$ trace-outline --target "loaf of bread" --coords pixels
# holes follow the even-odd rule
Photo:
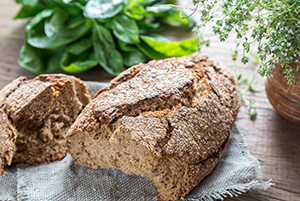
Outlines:
[[[67,141],[69,152],[77,164],[97,169],[102,168],[120,169],[126,173],[139,175],[147,177],[157,189],[158,200],[168,200],[172,201],[181,199],[188,193],[206,176],[210,173],[218,162],[226,145],[240,106],[240,102],[238,88],[233,76],[225,67],[202,56],[186,56],[186,57],[166,59],[133,66],[114,79],[107,87],[100,90],[75,121],[67,134]]]
[[[50,75],[41,75],[32,80],[28,80],[24,77],[18,78],[5,87],[0,92],[0,148],[0,174],[4,173],[4,168],[12,163],[20,163],[35,164],[49,162],[63,158],[66,154],[67,149],[66,144],[66,134],[72,124],[81,111],[90,101],[90,96],[86,86],[82,81],[72,76],[68,76],[60,74],[54,74]]]

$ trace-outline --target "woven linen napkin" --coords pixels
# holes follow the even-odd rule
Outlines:
[[[105,169],[101,169],[95,170],[87,167],[76,165],[69,154],[65,158],[57,162],[29,166],[25,164],[17,164],[10,167],[4,174],[0,176],[0,201],[8,200],[33,201],[69,201],[79,200],[96,201],[109,201],[120,200],[124,201],[141,200],[157,200],[155,192],[155,188],[146,178],[135,175],[128,175],[119,170]],[[257,159],[252,156],[247,149],[243,136],[237,127],[238,126],[234,126],[227,146],[221,159],[213,171],[196,187],[185,197],[185,200],[197,201],[204,200],[204,201],[221,200],[229,196],[236,196],[250,189],[266,189],[273,184],[269,181],[262,181],[260,165]],[[106,85],[106,83],[90,82],[86,82],[90,92],[93,96],[98,90]]]

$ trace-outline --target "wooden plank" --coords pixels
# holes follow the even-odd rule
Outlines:
[[[274,110],[267,99],[264,91],[259,93],[246,92],[246,96],[256,101],[256,106],[258,110],[258,115],[256,121],[251,121],[246,107],[242,105],[237,120],[237,124],[244,135],[250,151],[260,161],[262,170],[262,176],[265,181],[271,179],[276,185],[270,188],[266,191],[258,190],[252,190],[235,198],[225,199],[228,200],[251,201],[256,200],[262,201],[269,200],[283,200],[287,201],[291,200],[295,201],[300,199],[300,128],[288,122],[278,115]],[[20,7],[12,1],[0,1],[0,24],[1,28],[0,33],[0,88],[19,76],[24,75],[31,79],[36,75],[18,66],[17,62],[19,51],[24,39],[24,28],[27,20],[21,20],[13,21],[12,18],[17,12]],[[203,47],[201,53],[207,55],[212,59],[220,62],[226,65],[234,72],[237,65],[237,73],[250,78],[252,74],[254,67],[252,63],[245,65],[240,62],[241,54],[238,58],[238,61],[234,62],[231,58],[231,54],[235,47],[235,40],[231,37],[226,43],[219,43],[218,40],[211,31],[207,30],[204,36],[209,39],[211,39],[211,43],[210,47]],[[100,68],[96,68],[84,73],[74,75],[84,80],[105,81],[111,80],[114,77],[109,75]],[[255,84],[259,88],[264,88],[264,79],[257,74]],[[62,73],[60,69],[57,73]]]

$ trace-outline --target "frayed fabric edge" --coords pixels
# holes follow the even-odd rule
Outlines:
[[[254,180],[249,183],[245,184],[237,185],[229,189],[227,189],[221,192],[212,192],[208,194],[203,197],[199,198],[191,198],[185,199],[188,201],[207,201],[224,200],[225,198],[232,197],[237,197],[237,196],[242,194],[245,193],[251,189],[263,190],[267,190],[270,187],[276,184],[274,183],[272,183],[272,179],[271,179],[267,181],[262,181]]]
[[[30,180],[30,175],[26,172],[22,174],[20,174],[21,169],[23,169],[27,167],[29,165],[23,164],[17,164],[17,196],[16,200],[29,201],[30,199],[26,192],[28,192],[29,188]]]

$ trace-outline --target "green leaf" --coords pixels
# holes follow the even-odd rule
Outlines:
[[[154,38],[155,37],[145,36],[141,36],[141,39],[151,47],[158,52],[162,54],[166,57],[181,57],[179,56],[189,55],[197,51],[197,38],[192,38],[177,42],[168,42],[160,41]]]
[[[125,66],[131,67],[132,66],[140,63],[144,63],[148,61],[149,59],[149,57],[148,57],[140,51],[137,48],[136,50],[131,52],[127,52],[123,54],[123,58]]]
[[[124,67],[122,55],[115,49],[111,49],[111,51],[108,51],[106,54],[108,61],[108,63],[110,67],[115,73],[117,75],[124,71]]]
[[[118,40],[117,40],[119,48],[123,51],[126,52],[131,52],[136,50],[137,49],[136,46],[128,44],[122,41]]]
[[[47,73],[52,72],[60,68],[60,61],[64,53],[65,52],[63,48],[55,50],[51,50],[44,56],[42,56],[43,60],[44,60],[45,72],[42,73]]]
[[[242,74],[240,74],[237,78],[238,81],[241,80],[242,76]]]
[[[150,23],[143,21],[137,21],[137,24],[140,30],[140,34],[143,30],[146,30],[147,33],[152,32],[157,30],[161,27],[160,23],[153,23],[155,22]]]
[[[109,73],[113,75],[117,75],[123,71],[124,69],[122,56],[121,55],[115,48],[114,42],[111,34],[110,33],[104,26],[100,25],[96,22],[95,21],[93,28],[93,46],[95,54],[95,57],[99,65],[100,65]]]
[[[43,62],[40,56],[41,52],[40,53],[37,49],[32,47],[25,42],[22,47],[20,51],[20,56],[18,60],[18,64],[23,67],[30,71],[39,74],[37,73],[41,73],[45,71],[44,67]]]
[[[30,17],[34,16],[40,12],[44,9],[43,7],[29,6],[23,6],[16,16],[12,19],[18,19]]]
[[[200,2],[198,1],[200,0],[193,0],[193,4],[195,5]]]
[[[245,56],[243,56],[241,60],[245,65],[247,62],[249,62],[249,58]]]
[[[26,39],[29,44],[34,47],[39,48],[50,49],[54,49],[68,44],[82,37],[88,33],[89,33],[91,29],[91,25],[88,23],[82,23],[81,25],[76,27],[76,28],[71,29],[65,28],[61,30],[52,36],[51,37],[47,37],[43,31],[37,27],[36,29],[27,29],[27,26],[26,29]]]
[[[76,28],[76,27],[81,25],[82,23],[87,22],[88,22],[85,17],[81,14],[77,15],[73,17],[68,19],[65,24],[66,28],[73,29],[71,28]]]
[[[27,24],[25,28],[25,32],[27,32],[31,30],[40,23],[47,18],[51,16],[54,12],[54,10],[52,9],[47,9],[43,10],[43,11],[39,13],[30,20]]]
[[[123,5],[123,0],[89,0],[85,7],[85,16],[88,18],[102,18],[100,19],[110,18],[118,14],[123,8],[124,4]]]
[[[76,15],[80,13],[79,12],[85,8],[79,3],[74,1],[73,1],[53,0],[52,1],[56,4],[54,5],[59,7],[66,12],[72,15]]]
[[[171,8],[173,7],[169,6],[165,5],[167,6],[150,6],[146,7],[145,17],[165,17],[170,14],[168,12],[173,9]],[[160,4],[162,3],[158,3],[154,5]]]
[[[25,6],[37,6],[35,5],[39,4],[39,0],[16,0],[16,3],[21,4]]]
[[[152,33],[164,27],[160,22],[172,23],[178,20],[177,12],[170,8],[156,7],[150,7],[156,4],[165,4],[174,2],[174,0],[67,0],[16,0],[17,3],[22,4],[22,8],[15,18],[33,17],[28,23],[25,28],[26,41],[22,47],[19,60],[20,65],[35,73],[46,73],[56,69],[60,66],[67,72],[82,72],[91,68],[99,64],[110,74],[117,75],[124,70],[124,64],[130,66],[147,61],[151,58],[156,59],[162,59],[171,55],[179,55],[174,53],[177,46],[165,38]],[[175,42],[182,50],[186,51],[184,44]],[[169,47],[169,54],[163,46]],[[147,35],[141,38],[140,34]],[[183,25],[187,22],[178,24]]]
[[[55,2],[52,0],[40,0],[46,7],[50,9],[51,8],[55,8],[56,6]]]
[[[79,55],[92,47],[92,44],[91,37],[86,37],[88,38],[84,38],[74,42],[74,43],[71,44],[66,47],[67,52],[68,52],[74,55]]]
[[[50,18],[45,21],[44,28],[45,33],[47,37],[52,37],[52,36],[60,31],[64,25],[64,23],[67,19],[68,18],[68,14],[64,12],[60,9],[56,9],[54,13]]]
[[[113,18],[111,23],[112,23],[113,34],[120,40],[126,43],[132,44],[136,44],[140,42],[139,39],[139,30],[135,20],[132,19],[125,15],[118,15]]]
[[[59,62],[62,57],[64,50],[62,49],[57,49],[56,51],[44,50],[38,49],[31,46],[27,43],[25,42],[22,47],[20,52],[20,56],[18,62],[19,65],[34,73],[38,74],[43,73],[48,73],[60,68],[59,63]]]
[[[98,37],[98,41],[99,39],[103,44],[106,49],[114,49],[115,47],[115,45],[113,37],[109,30],[105,27],[96,22],[95,21],[93,28],[93,34],[96,33]]]
[[[137,45],[138,49],[142,52],[147,56],[152,59],[156,59],[157,60],[165,58],[165,56],[159,52],[157,51],[153,48],[143,41],[142,41],[138,44]]]
[[[146,33],[148,34],[144,34],[143,36],[147,36],[153,38],[151,39],[159,41],[164,42],[171,42],[169,39],[159,34],[151,33]]]
[[[145,10],[145,9],[141,4],[145,2],[145,0],[130,0],[126,7],[124,9],[124,13],[131,18],[137,20],[142,20],[144,18]]]
[[[185,26],[191,26],[195,25],[195,21],[191,18],[182,19],[180,15],[181,10],[172,10],[172,12],[164,17],[163,20],[165,22],[169,24],[173,24]],[[187,15],[183,12],[182,11],[182,16],[188,17],[187,16],[189,15]]]
[[[93,49],[89,49],[80,55],[74,55],[68,52],[66,52],[63,56],[61,60],[60,65],[64,71],[71,73],[78,73],[86,71],[96,66],[98,63],[95,58],[95,54],[93,51]]]

